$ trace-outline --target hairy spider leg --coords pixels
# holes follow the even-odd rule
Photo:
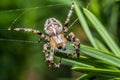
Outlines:
[[[42,33],[38,30],[33,29],[29,28],[10,28],[7,30],[12,30],[19,31],[30,32],[40,35],[42,35]]]
[[[41,32],[38,30],[33,29],[29,28],[10,28],[7,30],[9,30],[22,31],[26,32],[30,32],[34,33],[38,35],[41,35],[38,41],[39,43],[40,41],[40,40],[45,38],[45,35]]]
[[[65,28],[64,26],[64,32],[67,32],[68,30],[68,28],[67,27],[70,22],[70,19],[73,12],[74,7],[74,3],[73,2],[69,11],[66,19],[64,24]]]
[[[49,45],[51,44],[47,43],[43,45],[43,51],[45,55],[46,61],[46,63],[49,59],[48,48],[49,47],[51,46]]]
[[[80,55],[80,40],[77,38],[75,36],[73,32],[69,33],[69,35],[67,36],[67,40],[71,42],[74,42],[75,54],[76,52],[78,58]]]
[[[56,67],[59,68],[61,63],[61,57],[60,59],[58,63],[58,64],[53,61],[54,55],[56,49],[53,47],[50,48],[50,53],[48,53],[48,47],[50,47],[50,43],[49,42],[45,44],[44,43],[43,50],[43,51],[45,55],[46,61],[50,68],[52,65],[52,67]]]
[[[56,49],[53,47],[51,47],[50,52],[48,63],[50,68],[52,65],[52,67],[59,68],[61,63],[61,59],[62,61],[61,57],[58,63],[56,63],[53,61],[54,55]]]
[[[65,26],[69,26],[68,25],[70,21],[71,16],[73,12],[74,7],[74,3],[72,3],[71,7],[68,14],[64,24]]]

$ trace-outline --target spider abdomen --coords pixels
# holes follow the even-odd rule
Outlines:
[[[47,34],[51,36],[57,35],[57,34],[61,33],[62,29],[62,25],[57,19],[53,18],[49,18],[48,20],[47,18],[45,25],[44,24],[44,29],[46,33]]]

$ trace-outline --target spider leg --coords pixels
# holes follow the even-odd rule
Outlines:
[[[70,21],[71,16],[73,12],[74,6],[74,2],[73,4],[72,2],[71,7],[67,16],[66,20],[64,24],[65,26],[69,26],[68,25]]]
[[[53,64],[55,62],[53,61],[55,49],[52,47],[50,49],[49,62],[49,63]]]
[[[74,2],[73,4],[72,2],[71,7],[68,14],[64,24],[65,28],[64,26],[64,32],[67,32],[68,30],[68,28],[67,27],[70,22],[70,19],[73,12],[74,6]]]
[[[53,47],[50,48],[50,54],[48,54],[48,47],[50,47],[50,45],[51,44],[48,43],[44,44],[43,52],[45,53],[45,55],[46,61],[49,66],[50,67],[54,67],[59,68],[61,63],[61,57],[59,63],[55,63],[53,60],[54,58],[55,48]]]
[[[62,58],[60,56],[60,59],[58,63],[54,63],[54,67],[59,68],[61,64]]]
[[[29,28],[10,28],[7,30],[12,30],[19,31],[30,32],[40,35],[42,35],[42,33],[38,30],[33,29]]]
[[[45,34],[41,34],[40,38],[38,40],[39,43],[42,39],[44,39],[46,40],[46,35]]]
[[[38,41],[39,42],[40,42],[42,38],[43,40],[46,36],[38,30],[33,29],[29,28],[10,28],[7,30],[9,30],[22,31],[26,32],[30,32],[34,33],[38,35],[41,35]]]
[[[59,50],[53,47],[51,47],[50,52],[50,54],[47,61],[49,65],[50,68],[51,66],[57,68],[59,68],[61,63],[61,57],[58,63],[56,63],[53,61],[54,57],[54,54],[56,50]]]
[[[45,53],[46,63],[49,59],[48,48],[49,46],[50,48],[50,44],[48,43],[47,43],[45,45],[44,43],[43,49],[44,55]]]
[[[73,32],[69,33],[69,35],[67,36],[67,40],[71,42],[74,42],[75,54],[76,52],[78,58],[80,55],[80,40],[77,38],[75,36]]]

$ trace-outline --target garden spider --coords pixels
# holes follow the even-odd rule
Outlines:
[[[80,55],[80,42],[78,38],[76,38],[73,32],[69,33],[69,34],[65,39],[64,35],[68,30],[68,28],[67,27],[70,21],[70,18],[72,14],[74,7],[74,3],[72,3],[71,7],[67,16],[66,20],[64,24],[64,29],[61,23],[56,19],[55,18],[51,18],[47,19],[45,23],[44,28],[46,34],[41,33],[39,30],[37,30],[26,28],[9,28],[8,30],[22,31],[26,32],[30,32],[34,33],[38,35],[40,35],[40,37],[38,41],[39,43],[41,39],[44,39],[48,41],[48,42],[44,44],[43,48],[43,52],[45,53],[46,62],[47,62],[49,66],[58,67],[60,66],[61,62],[61,57],[59,62],[58,64],[54,62],[53,57],[54,59],[54,53],[58,51],[58,49],[66,50],[66,43],[69,41],[74,43],[75,52],[78,58]],[[48,48],[50,48],[50,52],[48,52]]]

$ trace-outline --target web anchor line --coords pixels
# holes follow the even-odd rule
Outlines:
[[[30,43],[37,43],[39,42],[32,41],[28,41],[20,40],[8,39],[0,39],[0,41],[8,41],[17,42]],[[72,24],[71,22],[71,25],[67,28],[70,29],[78,20],[78,18],[74,20]],[[10,28],[6,29],[0,29],[1,30],[8,30]],[[11,26],[10,25],[10,27],[11,27]],[[41,42],[40,41],[40,43],[41,43]]]
[[[33,43],[37,44],[38,42],[36,41],[30,41],[20,40],[8,39],[0,39],[0,41],[7,41],[16,42],[29,43]],[[39,42],[39,43],[43,43],[44,42]]]
[[[72,24],[68,27],[68,31],[78,20],[78,18],[77,18],[72,22],[74,23],[70,23]]]
[[[0,13],[8,13],[21,11],[28,10],[38,9],[45,8],[53,7],[58,6],[63,6],[67,4],[55,4],[53,5],[49,5],[36,7],[25,8],[12,10],[0,11]]]
[[[8,39],[0,39],[0,41],[6,41],[17,42],[30,43],[39,43],[35,41],[30,41],[20,40]],[[67,28],[70,29],[78,20],[78,18],[77,18],[72,22],[74,23],[70,23],[72,24]],[[9,30],[7,29],[0,29],[1,30]],[[42,43],[41,41],[40,43]]]
[[[40,8],[50,7],[59,6],[66,5],[64,4],[56,4],[54,5],[50,5],[38,7],[30,8],[19,9],[13,10],[4,11],[0,11],[0,13],[3,12],[7,12],[20,11],[28,9],[28,10]],[[6,41],[17,42],[30,43],[39,43],[36,41],[37,42],[33,41],[29,41],[21,40],[7,39],[0,39],[0,41]],[[16,18],[8,28],[8,29],[0,29],[1,30],[6,30],[10,29],[16,22],[25,12],[23,12],[17,17]],[[77,22],[78,18],[76,19],[75,20],[68,28],[69,29]],[[41,43],[41,42],[40,41],[40,43]]]

